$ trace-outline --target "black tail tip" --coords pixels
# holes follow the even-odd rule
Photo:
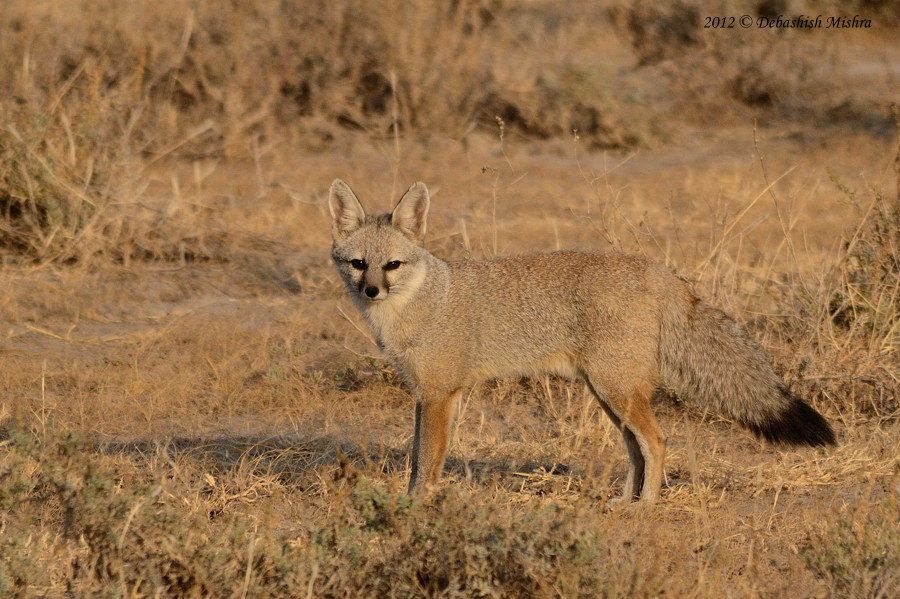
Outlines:
[[[761,423],[749,423],[748,427],[754,434],[771,442],[793,445],[822,446],[836,446],[836,437],[830,425],[822,415],[803,400],[784,390],[783,392],[790,402],[785,410],[772,418]]]

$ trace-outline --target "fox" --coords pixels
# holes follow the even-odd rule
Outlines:
[[[443,470],[458,401],[477,383],[487,380],[550,374],[583,383],[619,432],[629,461],[622,494],[609,503],[651,503],[659,498],[663,482],[666,439],[651,409],[651,397],[658,388],[732,419],[767,441],[798,446],[835,446],[835,434],[826,419],[808,403],[790,391],[774,369],[766,351],[733,318],[694,295],[687,282],[666,267],[640,255],[619,252],[567,251],[447,263],[423,247],[430,200],[426,184],[414,182],[388,214],[368,215],[350,186],[338,178],[331,185],[328,198],[333,242],[331,256],[348,293],[372,331],[380,349],[411,392],[415,405],[408,494],[437,484]]]

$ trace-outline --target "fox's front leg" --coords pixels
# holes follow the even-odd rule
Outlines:
[[[410,493],[421,487],[422,483],[433,484],[439,480],[446,456],[450,439],[450,431],[459,392],[428,397],[424,397],[417,402],[415,412],[415,426],[412,451],[411,466],[412,471],[408,489]]]

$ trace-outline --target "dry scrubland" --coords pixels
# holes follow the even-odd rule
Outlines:
[[[897,183],[898,14],[889,2],[627,3],[492,0],[443,2],[154,2],[7,0],[0,5],[0,404],[0,594],[28,596],[593,596],[897,596],[900,559],[898,355],[900,216]],[[442,488],[423,498],[405,497],[413,403],[371,342],[330,266],[326,188],[336,175],[349,180],[368,207],[387,209],[410,182],[423,179],[434,192],[427,247],[449,259],[566,247],[627,249],[665,261],[693,282],[699,294],[736,315],[771,352],[786,380],[835,424],[840,446],[826,452],[772,448],[702,407],[660,396],[658,406],[670,447],[663,498],[656,506],[601,512],[625,476],[625,456],[615,433],[581,386],[550,378],[485,384],[466,397]],[[866,14],[876,25],[871,31],[708,31],[699,26],[705,14],[779,13]]]

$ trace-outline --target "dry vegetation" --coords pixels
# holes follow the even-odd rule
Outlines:
[[[900,147],[897,140],[898,13],[888,2],[614,2],[526,0],[157,2],[7,0],[0,5],[0,464],[0,596],[710,596],[897,597],[900,567],[898,340],[900,332]],[[614,431],[580,385],[550,378],[485,384],[465,399],[442,490],[413,500],[405,496],[412,402],[373,344],[331,270],[325,190],[336,175],[349,180],[368,206],[386,209],[410,180],[425,180],[434,194],[427,246],[446,259],[572,247],[639,251],[665,262],[694,282],[697,292],[737,316],[771,352],[791,386],[827,415],[838,431],[839,447],[830,451],[786,450],[759,443],[731,422],[658,398],[670,449],[663,498],[657,505],[604,513],[602,507],[624,478],[625,456]],[[863,31],[711,31],[699,26],[706,14],[867,14],[877,26]]]

